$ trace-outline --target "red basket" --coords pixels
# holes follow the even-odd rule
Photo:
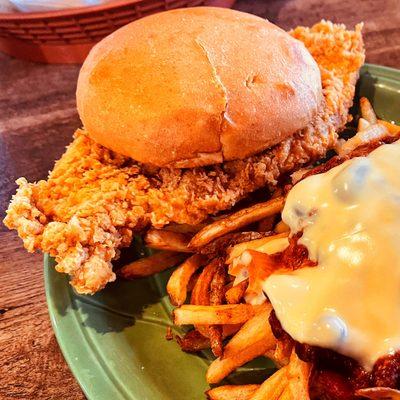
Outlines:
[[[91,48],[101,39],[120,27],[130,22],[145,16],[159,12],[177,8],[199,6],[214,6],[231,7],[235,1],[231,0],[132,0],[130,1],[119,1],[97,6],[69,9],[57,11],[36,13],[0,13],[0,50],[12,56],[31,61],[51,63],[79,63],[83,62]]]

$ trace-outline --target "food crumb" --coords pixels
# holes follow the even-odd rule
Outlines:
[[[166,340],[169,340],[167,341],[173,340],[173,335],[171,327],[167,327],[166,336],[165,335]]]

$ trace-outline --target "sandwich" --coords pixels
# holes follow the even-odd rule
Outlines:
[[[239,201],[250,198],[260,188],[266,197],[289,174],[320,159],[338,144],[338,136],[348,121],[360,68],[365,60],[360,24],[352,31],[324,20],[310,28],[302,27],[286,32],[262,18],[229,9],[199,7],[164,12],[135,21],[112,33],[93,48],[81,69],[77,86],[77,108],[84,127],[76,131],[72,141],[46,180],[30,183],[23,178],[17,180],[18,188],[10,203],[4,222],[6,226],[17,231],[28,251],[42,250],[55,258],[57,271],[69,274],[71,284],[78,293],[93,294],[115,279],[112,261],[118,258],[122,248],[130,246],[135,235],[143,235],[149,228],[156,229],[180,227],[193,232],[205,221],[222,212],[232,209]]]

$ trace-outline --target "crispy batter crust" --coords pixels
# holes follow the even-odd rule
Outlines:
[[[218,166],[185,170],[160,169],[151,171],[147,168],[121,155],[114,153],[95,143],[79,130],[75,134],[74,140],[60,160],[56,164],[47,181],[43,180],[32,184],[21,178],[17,181],[19,188],[8,209],[4,223],[11,229],[16,229],[28,251],[39,249],[57,258],[57,270],[71,275],[71,283],[79,293],[93,294],[115,278],[110,261],[118,256],[118,249],[130,244],[133,232],[138,231],[150,223],[157,227],[173,222],[195,224],[203,220],[209,215],[229,208],[249,193],[263,186],[273,186],[280,175],[319,158],[335,145],[337,134],[347,122],[348,110],[352,103],[358,72],[364,60],[364,53],[360,25],[353,31],[347,31],[344,26],[323,21],[310,28],[299,27],[290,33],[303,42],[316,60],[321,70],[325,106],[311,125],[280,144],[260,154],[241,161],[234,161]]]

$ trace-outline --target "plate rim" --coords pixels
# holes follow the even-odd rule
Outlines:
[[[57,311],[57,300],[62,298],[65,305],[72,306],[74,302],[71,296],[71,290],[66,278],[64,281],[62,292],[58,291],[57,285],[53,280],[53,275],[59,273],[52,270],[54,268],[52,259],[48,254],[44,254],[44,282],[46,299],[48,311],[53,331],[60,349],[69,368],[84,394],[87,399],[94,399],[99,400],[112,398],[113,400],[128,399],[117,387],[118,385],[112,380],[103,367],[101,361],[96,355],[91,342],[85,333],[84,327],[80,324],[77,312],[69,310],[61,317]],[[91,385],[86,376],[81,372],[82,368],[82,363],[86,364],[92,374],[108,378],[108,384],[100,387],[96,385]],[[74,329],[74,341],[70,340],[71,338],[66,330]],[[140,400],[133,392],[129,400]],[[75,343],[83,343],[87,346],[80,345],[76,346]],[[80,361],[77,362],[78,357]]]

